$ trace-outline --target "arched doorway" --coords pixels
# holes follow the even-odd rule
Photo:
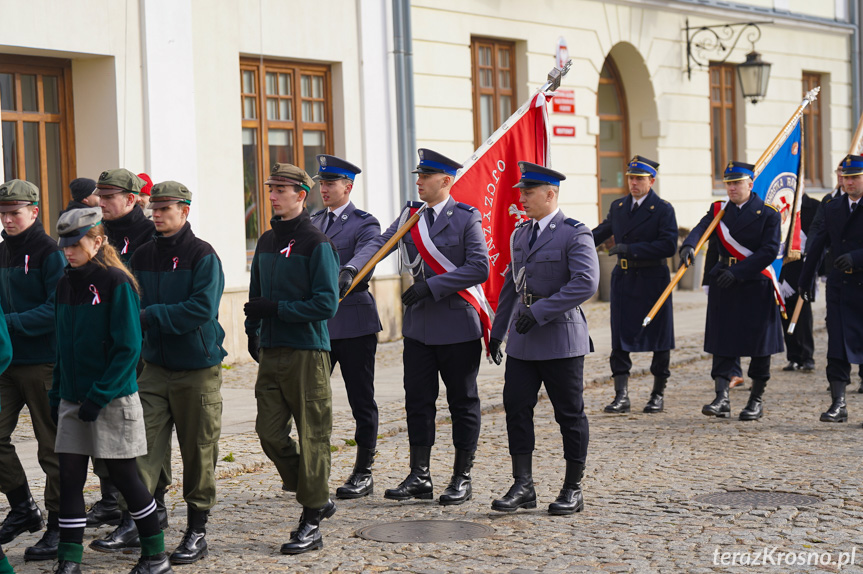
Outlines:
[[[605,61],[601,71],[597,94],[597,114],[599,118],[599,134],[597,139],[598,191],[599,222],[604,219],[612,202],[628,193],[625,178],[625,169],[629,156],[627,105],[621,77],[610,55]]]

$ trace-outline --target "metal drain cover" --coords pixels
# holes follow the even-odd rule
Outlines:
[[[739,508],[766,506],[774,507],[783,506],[791,506],[795,507],[810,506],[822,501],[817,497],[784,492],[754,491],[733,491],[727,492],[715,493],[700,495],[693,498],[694,501],[717,506],[727,506]]]
[[[494,529],[485,525],[464,521],[434,520],[412,520],[378,524],[364,527],[356,531],[356,535],[364,539],[382,542],[399,543],[433,543],[466,540],[485,537],[495,533]]]

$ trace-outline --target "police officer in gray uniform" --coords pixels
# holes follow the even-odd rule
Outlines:
[[[503,396],[514,481],[506,495],[492,502],[492,509],[503,512],[536,507],[536,495],[532,478],[532,455],[535,445],[533,414],[540,385],[544,383],[562,434],[566,470],[564,484],[556,500],[547,509],[551,515],[565,515],[581,511],[584,505],[581,484],[584,473],[589,434],[582,393],[584,356],[593,350],[585,317],[579,306],[593,296],[599,284],[599,267],[591,230],[580,222],[567,218],[558,207],[559,184],[566,177],[558,172],[529,162],[519,162],[521,202],[530,220],[518,226],[511,236],[511,263],[506,273],[491,334],[490,349],[493,359],[499,364],[502,358],[500,347],[508,332],[506,369]]]
[[[336,316],[328,321],[331,349],[330,353],[332,370],[339,362],[356,427],[354,439],[358,445],[354,468],[346,483],[336,491],[336,497],[348,499],[364,497],[373,492],[372,464],[374,459],[378,425],[378,408],[374,398],[374,374],[377,333],[382,330],[374,297],[369,290],[370,274],[341,301]],[[361,173],[360,168],[342,159],[328,155],[318,155],[319,171],[313,179],[320,181],[321,193],[325,208],[312,215],[312,224],[327,235],[338,250],[340,264],[344,265],[369,241],[380,235],[380,225],[374,216],[355,207],[349,196],[356,176]]]
[[[386,490],[385,497],[393,500],[430,499],[434,496],[429,467],[431,449],[435,441],[435,404],[439,391],[439,374],[446,386],[456,452],[452,480],[439,499],[442,505],[460,505],[471,498],[471,471],[480,429],[480,405],[476,380],[482,353],[482,327],[479,314],[459,292],[486,281],[489,274],[488,252],[481,227],[481,214],[471,206],[455,202],[449,194],[460,164],[434,151],[420,148],[417,184],[419,197],[429,205],[424,212],[431,242],[456,268],[438,275],[429,263],[422,258],[411,234],[406,234],[399,244],[401,261],[411,272],[415,282],[401,295],[405,310],[403,325],[405,403],[410,444],[410,475],[396,488]],[[400,227],[408,219],[410,209],[422,206],[420,202],[409,202],[398,219],[380,236],[372,240],[344,266],[340,275],[340,289],[344,292],[355,274]]]

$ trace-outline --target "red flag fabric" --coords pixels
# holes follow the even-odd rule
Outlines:
[[[482,215],[482,226],[489,253],[490,267],[490,278],[483,286],[484,293],[493,310],[497,309],[499,295],[510,258],[510,237],[516,225],[527,220],[519,200],[520,196],[519,190],[512,187],[521,179],[517,161],[526,161],[545,166],[549,163],[549,124],[546,104],[553,94],[538,93],[515,113],[466,161],[453,186],[451,194],[455,200],[476,207]]]

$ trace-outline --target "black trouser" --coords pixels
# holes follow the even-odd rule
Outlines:
[[[793,334],[789,335],[787,330],[791,320],[790,316],[782,319],[783,331],[786,348],[787,360],[801,365],[813,361],[814,351],[813,316],[810,302],[804,302],[801,308],[801,312]],[[796,294],[786,299],[786,308],[790,311],[796,308],[799,295]]]
[[[481,340],[442,345],[426,345],[410,338],[405,338],[403,351],[405,402],[410,445],[415,446],[433,446],[435,441],[435,430],[436,402],[439,392],[438,373],[446,386],[447,399],[452,421],[453,444],[458,450],[475,451],[480,431],[481,412],[476,380],[482,353]]]
[[[341,339],[331,339],[331,361],[333,370],[337,362],[339,363],[348,399],[356,425],[354,438],[358,446],[369,449],[374,449],[376,445],[378,426],[378,407],[374,398],[374,377],[377,334],[369,334],[360,337]]]
[[[563,437],[564,459],[584,464],[586,459],[589,437],[588,419],[584,411],[583,392],[583,356],[541,361],[525,361],[508,356],[506,361],[505,380],[503,394],[510,455],[531,454],[535,447],[535,438],[533,418],[534,409],[537,403],[540,386],[544,383]]]
[[[829,382],[840,382],[847,385],[850,381],[851,377],[851,366],[850,362],[843,358],[828,357],[827,360],[826,374]]]
[[[610,364],[613,376],[622,375],[630,376],[632,364],[630,352],[619,349],[613,349],[610,358]],[[660,351],[654,351],[651,364],[650,371],[653,376],[668,379],[670,376],[669,363],[670,365],[670,350],[664,350]]]
[[[711,378],[723,377],[729,380],[738,373],[741,373],[739,357],[727,357],[714,355],[711,373]],[[748,371],[748,375],[751,379],[756,380],[768,381],[770,378],[770,368],[771,358],[769,355],[760,357],[751,357]]]

